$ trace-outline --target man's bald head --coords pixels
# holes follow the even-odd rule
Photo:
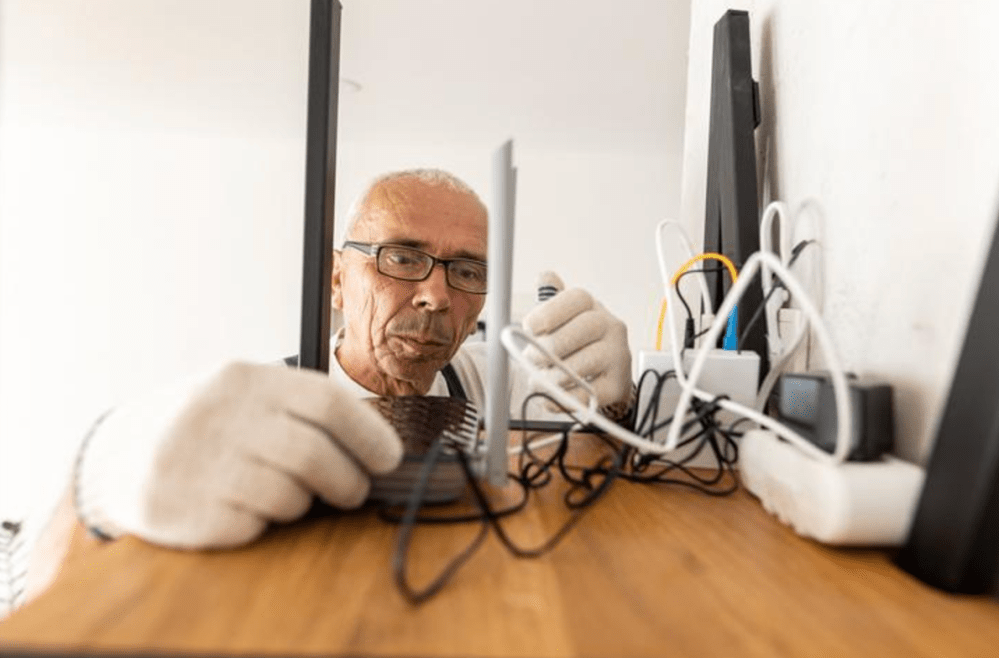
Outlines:
[[[343,240],[356,239],[356,227],[366,219],[371,219],[370,215],[391,204],[393,192],[401,187],[419,186],[438,187],[467,197],[469,208],[477,207],[483,217],[488,218],[487,208],[473,189],[459,177],[445,170],[433,168],[413,168],[385,173],[372,179],[352,203],[346,218],[346,229],[343,234]]]

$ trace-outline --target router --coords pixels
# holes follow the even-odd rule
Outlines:
[[[732,401],[751,407],[755,402],[759,378],[760,358],[757,352],[713,349],[709,354],[697,386],[710,393],[726,395]],[[653,403],[657,406],[656,423],[662,423],[671,417],[680,397],[680,387],[675,379],[671,379],[662,386],[657,399],[653,399],[655,383],[646,375],[639,390],[637,419],[641,420]],[[673,354],[668,351],[640,351],[638,361],[638,372],[641,379],[647,371],[653,371],[661,378],[674,369]],[[712,451],[702,450],[684,465],[691,467],[717,467],[717,461]],[[727,427],[740,418],[733,412],[722,410],[716,415],[721,425]],[[688,350],[683,357],[684,371],[689,373],[695,357],[695,350]],[[649,439],[665,441],[667,429],[663,428]],[[651,424],[643,427],[636,427],[636,431],[643,434],[651,430]],[[689,454],[688,448],[681,448],[676,454],[685,456]],[[676,459],[672,452],[662,455],[667,459]],[[687,433],[692,435],[696,428]]]

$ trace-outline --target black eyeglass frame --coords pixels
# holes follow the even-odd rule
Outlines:
[[[445,271],[445,280],[449,286],[462,292],[484,295],[487,291],[475,291],[466,289],[454,284],[451,280],[451,272],[450,267],[451,263],[470,263],[487,267],[487,262],[465,258],[442,259],[410,246],[387,243],[371,243],[355,241],[344,241],[343,248],[353,248],[367,255],[375,258],[377,271],[381,274],[399,280],[417,282],[427,280],[438,263],[443,264]],[[400,276],[383,271],[379,257],[380,252],[384,248],[404,249],[421,255],[431,260],[431,265],[423,276],[417,278]]]

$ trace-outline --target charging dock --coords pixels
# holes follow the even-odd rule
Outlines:
[[[890,457],[864,462],[824,463],[811,458],[769,430],[751,430],[743,436],[740,446],[739,464],[743,485],[762,502],[765,509],[801,535],[832,545],[899,546],[907,540],[925,477],[925,471],[916,465]]]

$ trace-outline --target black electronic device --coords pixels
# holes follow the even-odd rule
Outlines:
[[[973,593],[995,592],[999,575],[999,231],[996,227],[965,334],[964,341],[927,468],[926,478],[908,540],[897,558],[898,564],[925,582],[950,592]]]
[[[308,74],[303,266],[300,342],[298,357],[298,366],[328,372],[329,366],[331,272],[334,226],[335,171],[339,77],[339,52],[341,5],[338,0],[311,0]]]
[[[759,235],[760,218],[757,194],[756,151],[754,131],[760,122],[758,84],[752,79],[749,16],[746,11],[728,10],[714,26],[704,243],[704,251],[725,254],[739,269],[760,246]],[[760,322],[749,330],[743,345],[760,355],[760,379],[764,377],[769,367],[765,328]],[[762,284],[753,283],[738,304],[739,328],[744,328],[763,299]],[[731,284],[723,273],[708,278],[712,310],[716,312]]]
[[[835,395],[831,377],[828,373],[791,373],[780,376],[777,387],[777,413],[780,421],[820,448],[831,454],[835,451],[838,427],[836,415]],[[894,424],[892,406],[892,387],[884,382],[863,380],[848,375],[847,384],[853,416],[851,431],[852,445],[847,458],[851,461],[874,461],[893,449]]]

